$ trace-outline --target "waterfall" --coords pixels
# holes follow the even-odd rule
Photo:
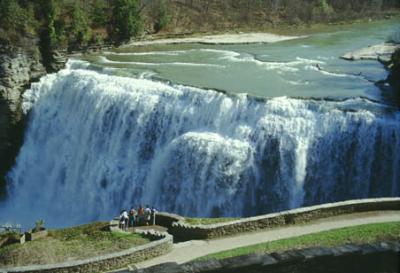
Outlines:
[[[24,108],[29,111],[29,123],[23,144],[15,166],[8,175],[8,198],[0,209],[0,218],[29,223],[41,218],[53,226],[69,225],[114,217],[121,208],[150,204],[159,209],[189,216],[248,216],[313,204],[347,199],[380,196],[399,196],[400,113],[385,106],[359,98],[342,101],[311,100],[282,97],[267,99],[257,99],[244,95],[229,95],[214,91],[141,79],[134,79],[101,74],[93,71],[68,68],[43,78],[25,93]]]

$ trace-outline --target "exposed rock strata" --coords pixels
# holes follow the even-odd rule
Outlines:
[[[390,61],[391,56],[395,51],[398,48],[400,48],[400,44],[387,43],[383,43],[381,44],[375,45],[364,48],[347,53],[341,56],[342,59],[355,61],[356,60],[378,60],[384,63]]]
[[[152,39],[148,36],[146,40],[136,41],[123,46],[122,47],[138,46],[142,46],[162,44],[176,44],[195,43],[215,45],[228,44],[241,44],[264,43],[272,43],[295,39],[304,38],[308,36],[288,36],[280,35],[269,33],[240,33],[236,34],[231,34],[209,35],[198,37],[175,38],[159,39]]]
[[[33,81],[37,80],[47,72],[41,63],[40,54],[33,41],[32,47],[28,49],[24,49],[20,47],[1,46],[0,49],[0,196],[4,193],[5,189],[4,184],[5,184],[4,177],[6,173],[13,164],[16,155],[22,142],[25,120],[21,110],[22,95],[24,91],[29,85]]]
[[[393,54],[389,63],[388,62],[389,74],[386,80],[389,83],[393,90],[396,101],[400,104],[400,44],[398,49]]]

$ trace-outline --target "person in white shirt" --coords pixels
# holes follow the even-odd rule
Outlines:
[[[145,214],[145,221],[146,225],[149,225],[151,218],[151,210],[148,204],[145,209],[144,216]]]
[[[124,230],[126,230],[127,229],[129,217],[127,212],[126,210],[122,210],[120,216],[120,228]]]
[[[155,218],[157,210],[153,207],[151,209],[151,221],[152,225],[155,225]]]

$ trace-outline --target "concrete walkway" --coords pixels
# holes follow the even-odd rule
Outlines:
[[[230,249],[283,239],[335,229],[373,223],[378,223],[396,221],[400,221],[400,211],[383,211],[381,212],[376,212],[360,213],[321,219],[305,224],[292,226],[282,227],[255,232],[242,234],[232,237],[225,237],[220,239],[191,241],[175,244],[172,252],[162,256],[133,265],[138,268],[143,268],[167,262],[175,262],[179,264],[184,263],[202,256]],[[125,271],[113,271],[116,272],[127,272]]]

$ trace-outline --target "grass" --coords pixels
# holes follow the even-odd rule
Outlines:
[[[255,253],[267,253],[311,247],[333,247],[349,243],[362,244],[385,240],[400,240],[400,222],[393,222],[389,223],[371,224],[339,229],[312,234],[286,239],[244,247],[216,253],[201,257],[199,260],[204,260],[212,258],[221,259]]]
[[[185,222],[191,225],[208,225],[212,224],[228,222],[238,220],[242,218],[191,218],[187,217],[186,219],[185,217]]]
[[[24,245],[16,244],[5,246],[0,248],[0,267],[11,266],[16,266],[58,263],[67,261],[78,260],[119,251],[147,243],[150,240],[138,234],[131,234],[112,232],[108,231],[108,223],[99,222],[97,223],[89,224],[71,228],[49,231],[49,235],[45,238],[30,242],[26,242]]]

